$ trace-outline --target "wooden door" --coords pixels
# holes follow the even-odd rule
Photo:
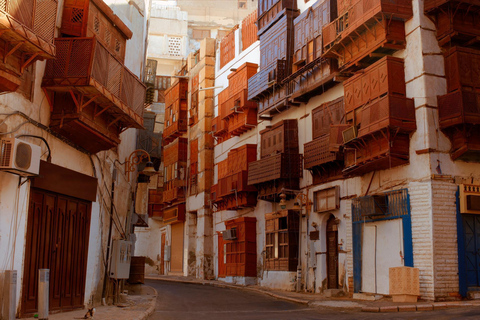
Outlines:
[[[160,257],[161,255],[160,262],[160,274],[163,275],[165,274],[165,266],[164,268],[165,262],[164,260],[165,256],[165,251],[166,235],[167,234],[163,233],[161,235],[161,250]]]
[[[328,289],[338,289],[338,236],[337,225],[335,222],[335,217],[331,216],[327,222],[327,230],[326,234],[327,240],[327,273]]]
[[[170,273],[178,275],[183,275],[183,252],[184,230],[184,223],[171,224],[171,264]]]
[[[88,250],[88,243],[90,226],[91,206],[90,202],[32,188],[31,192],[27,225],[26,249],[22,301],[22,315],[37,312],[38,270],[43,268],[50,269],[50,287],[49,302],[50,310],[62,310],[78,308],[83,308]]]

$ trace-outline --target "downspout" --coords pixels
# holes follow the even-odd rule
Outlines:
[[[110,255],[111,239],[112,235],[113,219],[114,198],[114,194],[116,177],[116,168],[114,168],[112,173],[112,177],[111,200],[110,214],[109,229],[106,256],[104,274],[104,279],[102,293],[102,304],[106,306],[106,302],[105,300],[106,296],[106,292],[107,282],[109,278],[108,275],[108,270]]]

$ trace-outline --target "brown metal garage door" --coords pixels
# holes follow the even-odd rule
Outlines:
[[[91,202],[86,201],[38,189],[32,188],[31,191],[27,227],[26,248],[22,300],[22,314],[25,315],[37,312],[38,269],[45,268],[50,269],[50,310],[65,310],[83,307],[85,288],[86,267],[88,254],[88,245],[91,211]]]

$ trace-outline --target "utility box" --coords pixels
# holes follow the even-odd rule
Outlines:
[[[1,313],[1,318],[5,320],[15,320],[16,306],[16,297],[17,275],[17,270],[6,270],[4,274],[3,288],[0,288],[3,292],[3,308],[0,308],[2,312]]]
[[[132,244],[130,241],[120,240],[114,240],[113,242],[111,262],[110,269],[110,278],[117,279],[128,279],[130,272],[131,257],[132,251]]]
[[[164,248],[164,261],[166,262],[170,262],[171,260],[171,247],[168,245],[167,244]]]

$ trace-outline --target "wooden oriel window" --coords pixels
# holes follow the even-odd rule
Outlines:
[[[284,210],[278,212],[267,214],[266,219],[265,231],[266,235],[266,270],[287,271],[295,271],[297,267],[298,255],[299,220],[299,211],[291,210]]]

